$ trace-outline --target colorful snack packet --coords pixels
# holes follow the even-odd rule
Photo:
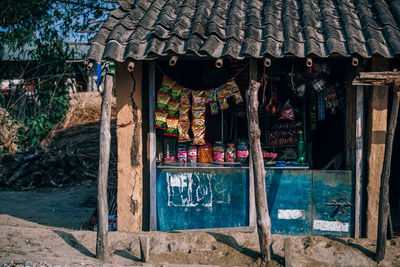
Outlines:
[[[229,98],[233,96],[232,88],[231,85],[225,85],[223,91],[224,89],[224,92],[225,98]]]
[[[205,97],[205,92],[203,91],[192,91],[192,109],[204,109],[206,108]]]
[[[155,110],[155,124],[154,128],[163,129],[164,131],[167,127],[166,122],[167,115],[168,117],[168,112],[163,110]]]
[[[167,88],[172,88],[176,82],[172,80],[172,79],[165,75],[163,76],[162,87]]]
[[[229,108],[229,106],[226,98],[224,97],[220,97],[222,98],[218,98],[218,102],[220,106],[221,110],[225,110]]]
[[[191,90],[187,88],[183,88],[181,92],[181,96],[180,98],[181,104],[188,105],[190,105],[191,104],[190,99]]]
[[[205,126],[192,126],[193,136],[194,134],[194,139],[193,144],[196,145],[202,145],[206,144],[205,139]]]
[[[240,91],[236,91],[238,92],[234,92],[233,95],[234,99],[236,104],[240,104],[239,103],[243,102],[243,99],[241,95]]]
[[[186,121],[184,122],[189,122],[189,111],[191,106],[190,105],[182,104],[181,104],[179,108],[179,119],[181,122]]]
[[[184,88],[184,87],[178,84],[176,84],[172,87],[172,91],[171,93],[172,99],[179,100],[180,100],[181,95],[182,91]]]
[[[167,117],[166,121],[167,127],[166,132],[163,134],[167,136],[172,136],[177,137],[178,135],[178,124],[179,120],[180,119],[176,118]]]
[[[193,110],[192,108],[192,113],[193,119],[192,124],[195,126],[204,126],[205,124],[205,109],[197,110]]]
[[[211,102],[209,103],[211,111],[211,115],[215,115],[218,114],[219,111],[217,102]]]
[[[168,103],[168,107],[169,117],[179,118],[179,110],[180,102],[177,100],[170,100]]]
[[[162,92],[158,92],[157,95],[157,105],[156,109],[159,110],[166,110],[167,108],[168,103],[170,100],[171,96],[169,94]]]
[[[217,101],[216,95],[215,93],[215,89],[210,89],[205,91],[205,102],[206,104],[215,101],[213,102]]]
[[[190,123],[190,122],[183,121],[179,121],[178,126],[178,131],[179,135],[178,136],[178,142],[182,142],[180,143],[186,142],[190,142],[191,140],[189,133]]]

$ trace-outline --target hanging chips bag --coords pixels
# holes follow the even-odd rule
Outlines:
[[[172,91],[171,93],[172,99],[179,100],[180,100],[181,95],[182,91],[184,88],[184,87],[178,84],[176,84],[172,87]]]
[[[170,101],[171,96],[169,94],[162,92],[158,92],[157,95],[157,110],[167,110],[167,106],[169,101]]]
[[[227,86],[229,86],[230,87],[232,92],[236,92],[239,91],[239,88],[234,79],[232,79],[227,82]]]
[[[178,138],[178,142],[182,142],[180,143],[186,142],[190,142],[191,140],[191,139],[189,135],[190,122],[183,121],[179,121],[178,126],[178,134],[179,132]]]
[[[205,126],[194,126],[193,124],[192,129],[194,137],[193,145],[202,145],[206,144],[205,139]]]
[[[181,92],[181,96],[180,101],[182,105],[188,105],[192,104],[190,102],[190,98],[191,90],[187,88],[183,88]]]
[[[181,104],[179,107],[179,121],[182,122],[189,122],[189,111],[191,106],[189,105]]]
[[[224,86],[224,85],[221,86],[215,89],[217,99],[225,97]]]
[[[168,112],[163,110],[156,110],[155,113],[155,124],[154,128],[156,128],[166,130],[167,126],[166,123],[166,119],[168,115]]]
[[[205,96],[205,91],[192,91],[192,109],[198,109],[196,110],[206,109]]]
[[[205,102],[206,104],[215,101],[213,102],[217,101],[216,95],[215,93],[215,89],[210,89],[205,91]]]
[[[211,102],[209,103],[211,111],[211,115],[215,115],[218,114],[219,111],[217,102]]]
[[[236,104],[240,104],[239,103],[243,102],[243,99],[241,95],[240,91],[236,91],[238,92],[234,92],[233,95],[234,99]]]
[[[179,118],[179,110],[180,102],[177,100],[170,100],[168,103],[168,107],[169,117]]]
[[[196,126],[204,126],[205,124],[205,109],[200,109],[198,110],[192,109],[192,113],[193,119],[192,124]]]
[[[229,98],[233,96],[233,93],[231,85],[228,85],[228,84],[224,86],[223,89],[224,93],[223,93],[225,96],[225,98]]]
[[[225,110],[229,108],[229,106],[226,98],[224,97],[220,97],[222,98],[218,98],[218,102],[220,106],[221,111],[222,110]]]
[[[177,137],[178,135],[178,125],[179,119],[177,118],[167,117],[166,120],[167,128],[165,133],[163,134],[167,136],[172,136]]]
[[[162,87],[167,88],[172,88],[176,82],[172,80],[172,79],[165,75],[163,76]]]

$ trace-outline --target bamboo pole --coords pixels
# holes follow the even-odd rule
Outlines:
[[[98,226],[96,246],[96,256],[102,263],[108,259],[107,249],[108,217],[107,187],[109,165],[110,149],[111,140],[110,127],[111,105],[111,101],[113,85],[113,73],[107,73],[105,79],[105,88],[102,105],[101,114],[100,139],[99,164],[98,175],[97,203],[98,207]]]
[[[395,89],[393,93],[393,99],[390,118],[386,138],[386,143],[384,159],[383,168],[381,178],[381,182],[379,202],[378,229],[378,235],[376,253],[376,262],[379,263],[384,259],[386,250],[387,230],[388,219],[389,211],[389,183],[391,163],[393,143],[398,116],[400,94],[398,85],[395,85]]]
[[[265,178],[266,173],[264,166],[260,141],[260,133],[258,113],[258,90],[260,86],[260,83],[255,81],[257,74],[257,68],[256,63],[253,59],[250,64],[250,77],[251,81],[249,87],[246,91],[246,99],[247,103],[246,105],[248,122],[248,126],[250,149],[252,156],[252,160],[249,164],[253,164],[254,176],[255,192],[257,223],[257,229],[260,247],[261,257],[265,264],[268,265],[271,259],[271,223],[269,215],[266,195]]]

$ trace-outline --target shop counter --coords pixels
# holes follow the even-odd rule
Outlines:
[[[157,200],[157,229],[163,231],[208,228],[237,227],[249,226],[249,176],[248,167],[244,166],[233,166],[206,164],[192,164],[165,165],[157,166]]]

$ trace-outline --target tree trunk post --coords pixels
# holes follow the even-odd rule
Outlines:
[[[107,72],[105,79],[105,86],[102,104],[101,113],[100,140],[99,162],[98,177],[97,199],[98,221],[98,227],[96,245],[96,255],[100,262],[106,261],[108,256],[107,251],[107,246],[108,238],[107,240],[108,226],[108,212],[107,189],[108,178],[109,162],[111,138],[110,129],[111,103],[113,84],[113,73]]]
[[[386,145],[384,158],[383,167],[381,178],[381,183],[379,201],[378,229],[378,235],[376,253],[376,262],[378,263],[382,261],[385,257],[387,234],[387,229],[389,210],[389,183],[391,163],[393,143],[397,121],[398,115],[400,95],[398,83],[396,82],[393,94],[393,99],[388,128],[386,138]]]
[[[252,160],[249,164],[253,164],[254,175],[255,195],[257,222],[257,230],[259,238],[261,257],[264,262],[268,265],[271,259],[271,223],[268,210],[266,194],[265,179],[266,174],[263,159],[260,141],[260,133],[258,111],[258,90],[260,86],[260,83],[255,81],[257,77],[257,68],[256,63],[253,59],[250,63],[250,85],[246,92],[246,98],[247,104],[246,104],[248,124],[249,141],[250,147],[250,152],[252,155]]]

